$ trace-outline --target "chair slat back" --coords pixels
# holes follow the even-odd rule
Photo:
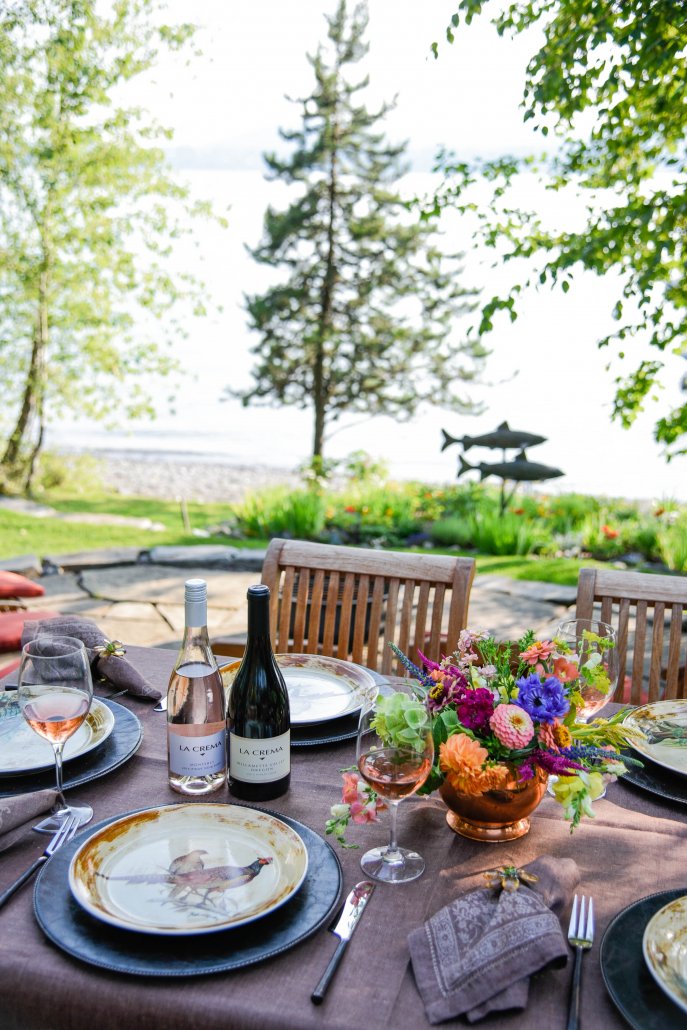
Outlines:
[[[262,580],[271,589],[271,627],[275,652],[317,653],[353,661],[387,675],[405,673],[389,646],[392,641],[416,662],[420,650],[434,658],[455,649],[460,631],[466,626],[470,591],[476,566],[472,559],[373,550],[275,539],[270,544],[263,567]]]
[[[623,698],[633,704],[649,701],[687,697],[687,642],[682,628],[687,608],[687,578],[599,569],[583,568],[579,572],[576,613],[578,618],[598,618],[617,626],[620,670],[616,699]],[[631,679],[629,694],[623,692],[626,675]]]

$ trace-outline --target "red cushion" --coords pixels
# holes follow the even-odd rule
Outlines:
[[[25,621],[32,621],[57,617],[61,613],[45,610],[39,611],[17,611],[0,613],[0,652],[15,651],[21,649],[21,637]]]
[[[16,659],[3,666],[0,670],[0,680],[3,679],[18,668],[21,662],[21,659]]]
[[[0,570],[0,598],[23,597],[33,597],[45,595],[45,590],[43,586],[25,577],[12,572]]]

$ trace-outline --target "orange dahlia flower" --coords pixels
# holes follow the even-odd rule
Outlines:
[[[446,775],[448,782],[456,792],[476,796],[501,786],[510,774],[505,766],[495,766],[483,768],[484,763],[488,757],[488,752],[476,741],[465,734],[457,733],[440,745],[440,768]]]

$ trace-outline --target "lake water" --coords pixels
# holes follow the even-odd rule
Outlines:
[[[455,479],[460,448],[455,446],[440,454],[442,427],[458,437],[489,432],[506,419],[512,428],[547,437],[547,442],[527,452],[529,460],[560,468],[566,475],[536,486],[549,492],[578,491],[613,496],[687,500],[687,458],[666,464],[650,434],[655,417],[685,399],[677,388],[685,363],[674,357],[665,389],[628,432],[610,422],[613,370],[605,370],[610,355],[597,349],[595,340],[612,326],[609,309],[616,283],[580,275],[567,295],[545,289],[525,299],[517,322],[499,325],[488,342],[493,351],[480,384],[466,386],[466,394],[489,405],[486,413],[474,418],[442,410],[440,396],[411,422],[354,416],[333,425],[326,453],[334,459],[360,449],[388,462],[393,477],[446,483]],[[218,211],[230,208],[228,232],[199,222],[192,239],[179,245],[175,260],[179,268],[192,266],[206,282],[211,296],[224,310],[189,324],[189,338],[174,350],[187,372],[177,385],[176,414],[165,410],[172,381],[148,383],[161,411],[157,422],[126,425],[112,431],[81,421],[65,420],[49,428],[48,446],[152,452],[197,460],[294,468],[310,457],[312,415],[296,409],[244,408],[236,401],[221,401],[224,388],[249,386],[254,338],[247,330],[242,295],[264,289],[271,275],[248,257],[244,246],[259,241],[265,206],[282,204],[287,197],[281,184],[267,183],[256,170],[184,170],[196,196],[212,198]],[[501,268],[490,268],[471,255],[466,260],[465,283],[483,286],[487,297],[507,281]],[[444,224],[447,249],[466,246],[466,231],[448,218]],[[501,452],[475,449],[466,453],[468,463],[501,461]],[[415,175],[405,184],[409,193],[424,191],[430,179]]]

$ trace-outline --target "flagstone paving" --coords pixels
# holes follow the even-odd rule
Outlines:
[[[156,548],[141,553],[130,547],[67,555],[51,555],[42,566],[50,573],[39,577],[46,596],[27,600],[27,608],[78,614],[94,619],[107,637],[134,644],[175,648],[179,645],[184,625],[183,586],[186,578],[203,577],[208,583],[208,623],[211,636],[224,636],[245,632],[245,602],[247,586],[259,580],[265,552],[202,546],[183,548]],[[505,639],[513,639],[530,627],[541,636],[553,630],[575,600],[575,588],[484,575],[475,578],[471,596],[469,624]],[[31,555],[4,562],[5,567],[35,575],[36,563]]]

